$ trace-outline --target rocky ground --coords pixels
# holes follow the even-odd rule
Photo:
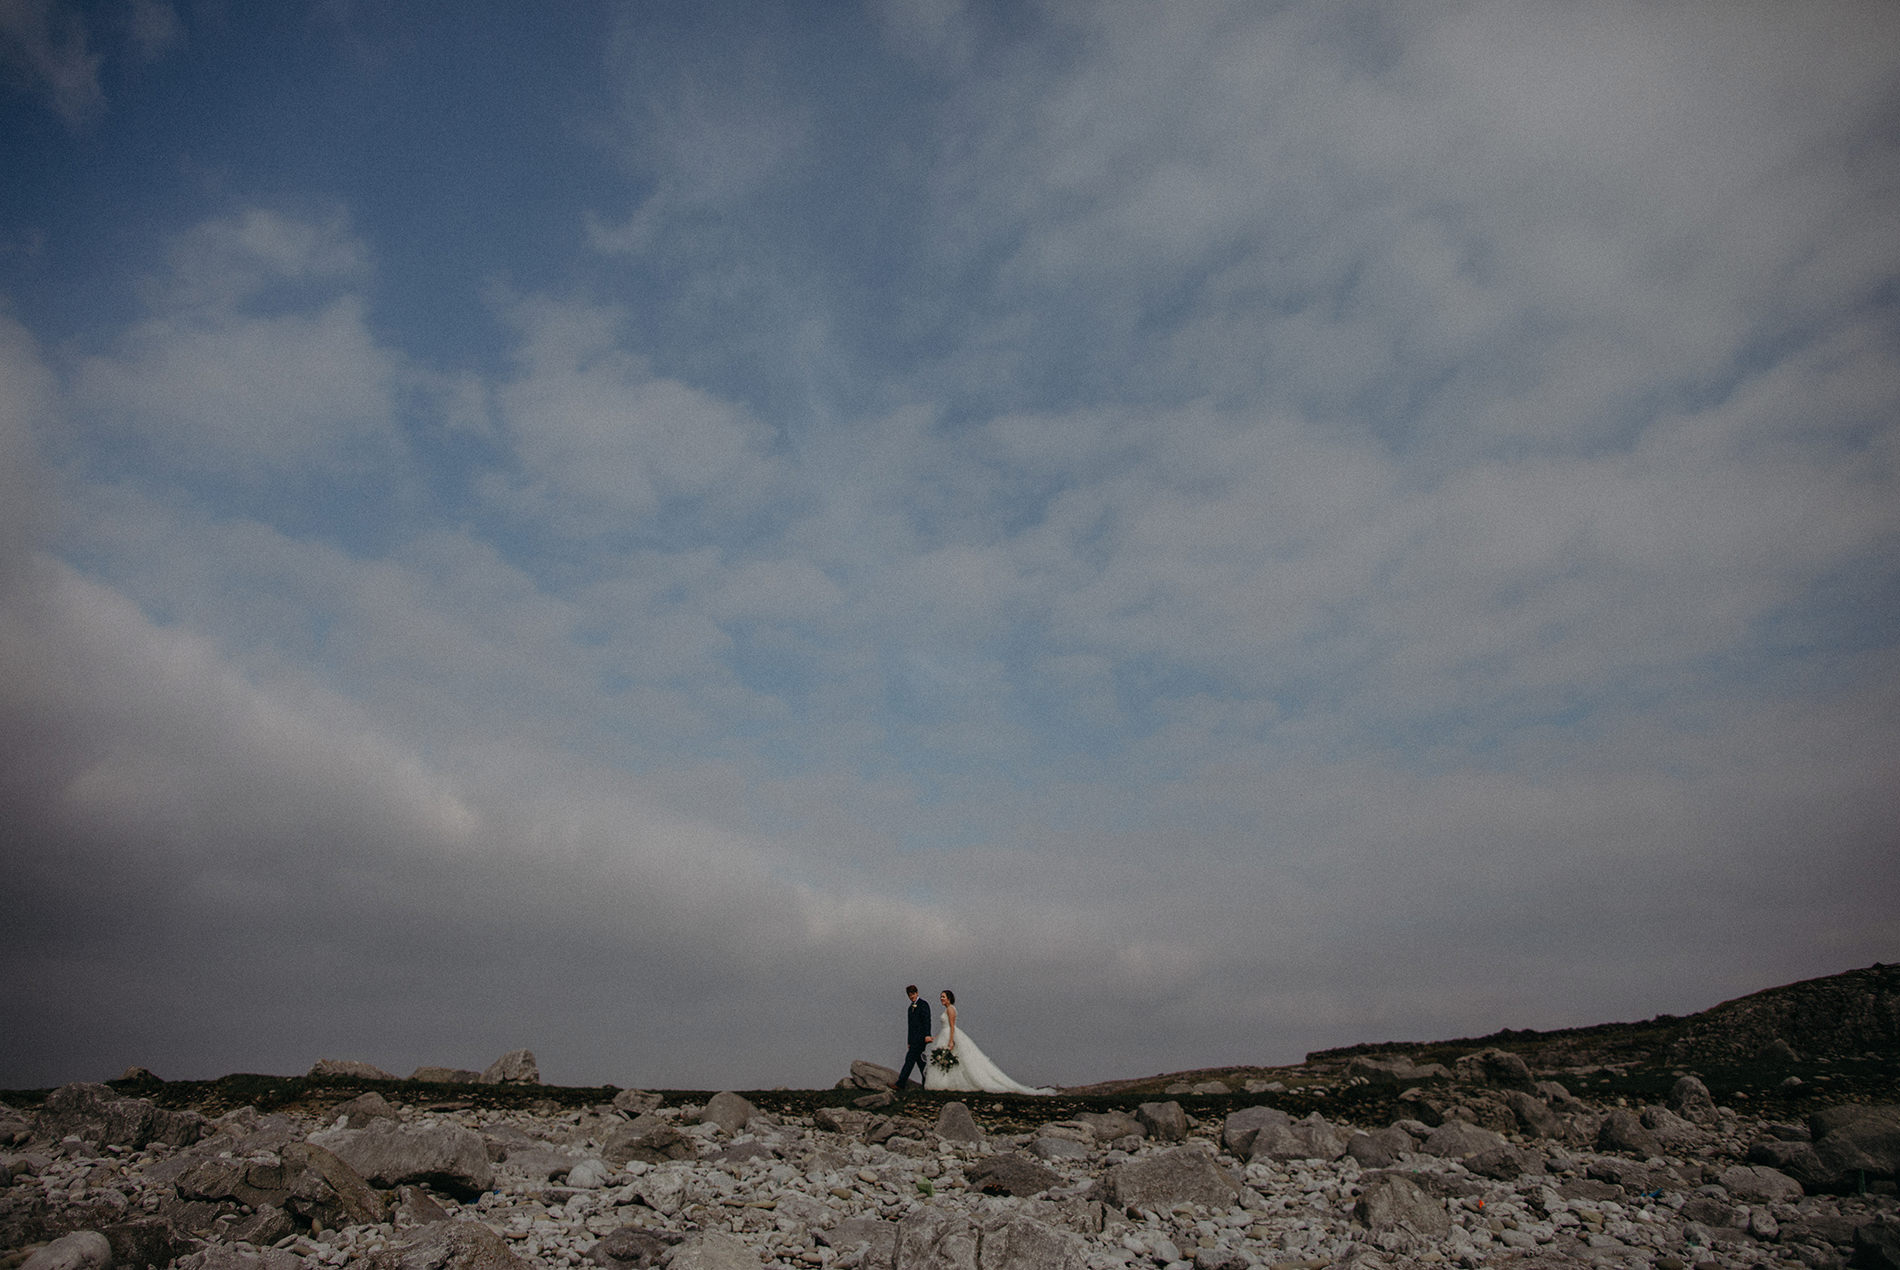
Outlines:
[[[1359,1047],[1281,1069],[1226,1069],[1064,1092],[1054,1097],[890,1095],[890,1070],[859,1062],[835,1090],[718,1093],[542,1087],[529,1054],[509,1055],[487,1073],[426,1069],[407,1081],[355,1064],[321,1064],[304,1078],[234,1077],[207,1084],[166,1083],[137,1072],[118,1082],[5,1095],[0,1118],[0,1270],[90,1270],[146,1266],[184,1270],[502,1270],[530,1266],[715,1270],[806,1267],[876,1270],[1239,1270],[1244,1267],[1900,1267],[1900,1110],[1893,1048],[1848,1052],[1867,1032],[1788,1033],[1785,1026],[1753,1051],[1713,1047],[1700,1067],[1666,1044],[1642,1053],[1613,1037],[1614,1064],[1547,1062],[1580,1054],[1577,1036],[1555,1049],[1521,1033],[1522,1045]],[[1738,1013],[1758,1031],[1766,1006]]]

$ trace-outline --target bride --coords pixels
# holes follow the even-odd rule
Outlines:
[[[941,1022],[924,1065],[924,1087],[931,1090],[1036,1094],[1054,1094],[1054,1089],[1025,1086],[1011,1079],[958,1027],[954,993],[946,988],[939,997],[943,1008]],[[945,1068],[937,1058],[938,1052],[946,1052],[954,1056],[956,1064]]]

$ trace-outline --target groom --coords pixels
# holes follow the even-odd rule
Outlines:
[[[907,1009],[908,1045],[906,1056],[896,1082],[896,1092],[903,1093],[913,1066],[918,1071],[918,1088],[924,1088],[924,1050],[931,1040],[931,1012],[928,1004],[920,1000],[917,987],[909,984],[906,989],[909,1005]]]

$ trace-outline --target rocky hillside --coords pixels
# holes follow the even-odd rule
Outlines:
[[[1489,1047],[1509,1048],[1541,1070],[1644,1064],[1739,1066],[1759,1061],[1837,1060],[1855,1057],[1900,1055],[1900,966],[1877,963],[1870,967],[1764,990],[1686,1017],[1661,1016],[1647,1021],[1548,1031],[1508,1030],[1485,1037],[1425,1043],[1387,1043],[1359,1045],[1309,1054],[1309,1064],[1343,1060],[1359,1055],[1407,1055],[1420,1062],[1447,1061],[1458,1054]]]

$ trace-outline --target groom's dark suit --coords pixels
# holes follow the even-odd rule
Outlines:
[[[905,1086],[913,1067],[917,1069],[920,1088],[923,1084],[924,1070],[924,1053],[931,1031],[931,1011],[927,1003],[920,997],[910,1003],[907,1010],[908,1032],[908,1046],[906,1056],[898,1076],[896,1088],[901,1091]]]

